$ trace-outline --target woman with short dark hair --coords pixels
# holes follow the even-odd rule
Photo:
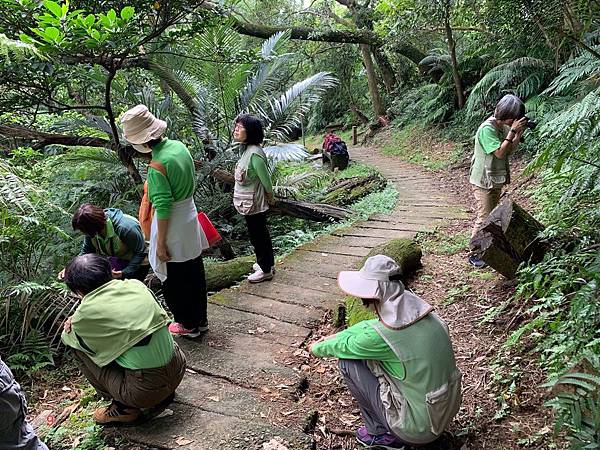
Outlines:
[[[240,143],[242,154],[236,166],[233,202],[236,209],[245,218],[251,243],[253,245],[257,260],[252,269],[256,271],[247,278],[250,283],[257,283],[273,279],[274,270],[274,257],[271,238],[267,226],[267,213],[269,206],[275,204],[272,185],[266,163],[266,156],[261,146],[264,139],[264,134],[261,122],[256,118],[247,114],[242,114],[235,119],[234,140]]]
[[[472,231],[471,238],[473,238],[489,214],[498,205],[503,185],[510,183],[510,173],[508,156],[514,152],[520,142],[528,119],[524,117],[525,113],[525,107],[521,99],[514,95],[505,95],[498,103],[492,116],[485,120],[479,127],[476,133],[474,153],[471,161],[470,176],[469,180],[471,184],[476,203],[476,219]],[[486,264],[476,255],[469,255],[469,262],[476,267],[482,267]]]
[[[100,425],[137,423],[143,419],[143,410],[165,404],[171,399],[185,372],[185,356],[174,342],[168,329],[170,319],[148,288],[138,280],[114,280],[109,260],[96,254],[87,254],[75,257],[66,268],[65,281],[69,289],[82,299],[74,313],[65,323],[62,338],[63,343],[73,349],[81,370],[88,380],[101,396],[113,400],[109,406],[97,409],[92,417]]]
[[[111,264],[113,277],[126,279],[133,278],[143,282],[149,271],[149,265],[146,258],[147,254],[144,237],[138,220],[131,216],[123,213],[120,209],[112,208],[103,208],[87,203],[81,205],[74,214],[72,218],[72,226],[74,230],[80,231],[86,235],[80,251],[80,255],[94,253],[107,256]],[[58,275],[59,279],[63,279],[65,271],[64,268]]]

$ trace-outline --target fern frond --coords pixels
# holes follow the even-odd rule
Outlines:
[[[473,88],[465,106],[469,116],[489,110],[503,92],[511,91],[523,99],[527,99],[540,91],[548,82],[552,74],[552,70],[549,64],[537,58],[523,57],[495,67],[488,72]]]

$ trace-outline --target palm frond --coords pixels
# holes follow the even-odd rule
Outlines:
[[[278,144],[264,147],[264,151],[268,159],[275,164],[282,162],[302,161],[306,159],[309,155],[304,146],[292,143],[280,143]]]
[[[301,125],[301,119],[308,111],[312,105],[318,102],[325,91],[337,85],[337,80],[333,75],[328,72],[320,72],[314,75],[296,83],[278,98],[274,98],[269,101],[269,108],[258,112],[261,117],[268,125],[268,136],[273,140],[285,142],[289,140],[295,129]]]
[[[264,60],[259,63],[254,75],[249,78],[244,87],[239,94],[236,104],[238,113],[245,112],[259,105],[261,97],[273,89],[276,85],[278,80],[275,79],[274,75],[280,68],[286,59],[285,55],[273,57],[273,53],[287,43],[291,34],[290,30],[276,33],[264,42],[261,48],[261,56]]]

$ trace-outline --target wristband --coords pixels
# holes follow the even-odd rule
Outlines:
[[[504,141],[508,141],[509,143],[513,143],[513,140],[506,138],[505,137]]]
[[[516,129],[510,128],[509,132],[515,133],[515,135],[517,131],[515,130]]]

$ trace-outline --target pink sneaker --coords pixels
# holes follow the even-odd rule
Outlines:
[[[201,335],[204,330],[205,332],[208,327],[202,330],[198,327],[194,329],[189,329],[185,328],[182,324],[177,322],[174,322],[169,325],[168,329],[171,334],[178,336],[183,336],[193,338],[197,337]]]

